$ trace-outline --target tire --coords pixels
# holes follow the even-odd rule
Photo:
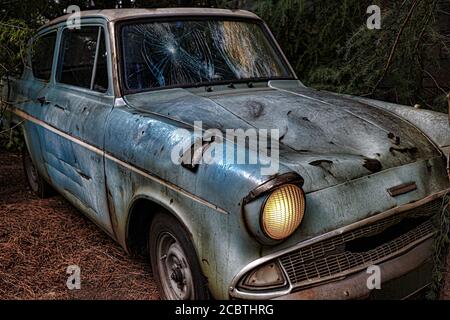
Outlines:
[[[32,191],[40,198],[47,198],[51,196],[55,193],[53,188],[46,182],[38,172],[34,164],[26,146],[22,150],[22,154],[23,166],[26,178],[29,186]]]
[[[169,214],[162,213],[158,213],[154,218],[149,230],[149,252],[154,276],[160,293],[161,299],[168,300],[202,300],[209,299],[209,293],[206,280],[201,271],[196,253],[192,244],[184,229],[176,219]]]

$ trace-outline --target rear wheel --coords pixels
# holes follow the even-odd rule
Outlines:
[[[53,188],[42,178],[38,172],[26,147],[24,147],[22,151],[23,166],[28,183],[31,189],[38,197],[43,198],[48,198],[54,194]]]
[[[206,280],[201,271],[194,248],[184,229],[177,220],[168,214],[160,213],[153,220],[150,228],[149,239],[149,250],[154,276],[159,288],[160,294],[162,299],[175,300],[203,300],[209,298]]]

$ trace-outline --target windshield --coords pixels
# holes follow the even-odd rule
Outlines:
[[[124,25],[121,30],[124,84],[127,90],[138,91],[155,88],[168,87],[183,87],[204,85],[216,83],[239,81],[256,81],[260,80],[293,78],[274,47],[259,23],[251,21],[209,20],[184,20],[164,22],[149,22]]]

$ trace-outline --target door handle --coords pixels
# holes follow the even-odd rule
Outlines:
[[[50,103],[47,99],[46,101],[46,97],[44,95],[43,97],[39,97],[36,99],[41,105],[42,107],[44,104],[48,104]]]

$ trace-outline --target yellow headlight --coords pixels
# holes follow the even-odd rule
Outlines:
[[[268,198],[265,204],[262,215],[262,227],[267,236],[275,240],[281,240],[286,238],[292,234],[298,227],[303,219],[305,208],[305,198],[302,189],[294,185],[289,184],[281,187],[272,192]]]

